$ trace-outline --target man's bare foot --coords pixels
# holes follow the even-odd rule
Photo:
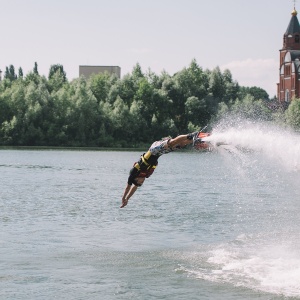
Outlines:
[[[119,207],[121,208],[125,207],[128,203],[128,200],[124,199],[123,201],[122,199],[122,205]]]

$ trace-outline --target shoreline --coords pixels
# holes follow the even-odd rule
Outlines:
[[[43,150],[64,151],[144,151],[144,148],[124,148],[104,147],[77,147],[57,146],[0,146],[0,150]]]

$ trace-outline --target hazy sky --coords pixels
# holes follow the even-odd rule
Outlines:
[[[159,75],[164,69],[171,75],[189,65],[194,57],[202,69],[212,69],[218,66],[223,70],[227,67],[232,73],[233,79],[238,81],[240,85],[263,87],[271,97],[275,95],[279,71],[279,51],[282,47],[283,36],[289,23],[294,5],[293,0],[129,0],[0,0],[1,34],[0,69],[4,72],[6,66],[13,64],[17,72],[21,66],[25,75],[34,68],[34,62],[38,63],[39,74],[48,76],[50,66],[54,64],[63,64],[69,80],[79,76],[79,65],[120,65],[122,76],[131,71],[138,62],[145,73],[149,69]]]

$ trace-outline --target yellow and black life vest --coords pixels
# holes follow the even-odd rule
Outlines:
[[[136,163],[135,163],[134,167],[138,170],[142,172],[143,171],[145,171],[153,169],[157,166],[158,162],[158,156],[152,155],[150,151],[148,151],[142,155],[141,156],[140,160]],[[154,169],[152,172],[153,173]]]
[[[150,150],[142,155],[139,161],[134,163],[133,167],[130,171],[128,182],[131,185],[133,183],[136,185],[135,181],[134,181],[136,177],[142,177],[149,178],[153,173],[155,169],[158,164],[158,156],[151,155]]]

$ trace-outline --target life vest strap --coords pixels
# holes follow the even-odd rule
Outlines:
[[[143,154],[141,157],[142,162],[147,166],[148,169],[150,166],[150,165],[145,158]]]
[[[148,160],[151,156],[151,152],[149,150],[145,153],[143,154],[145,155],[143,155],[146,160]]]

